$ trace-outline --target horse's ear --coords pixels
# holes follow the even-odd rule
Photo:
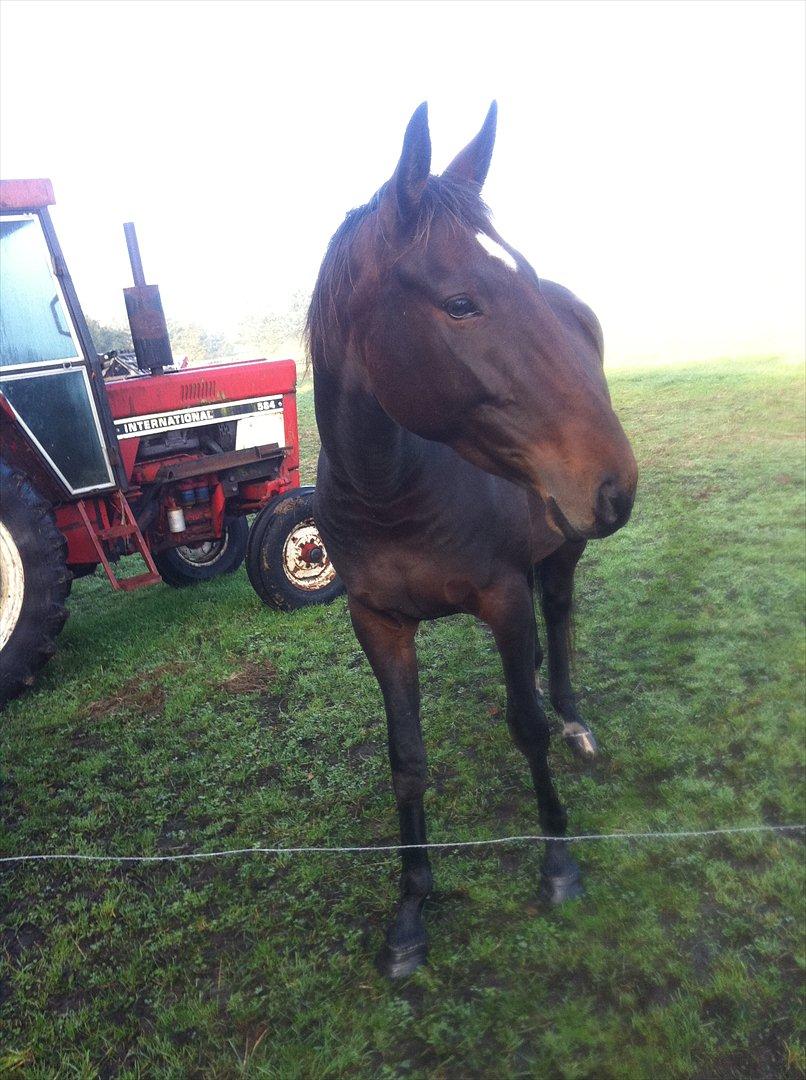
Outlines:
[[[481,190],[488,172],[495,140],[497,117],[497,102],[493,101],[480,131],[476,136],[454,159],[443,174],[457,180],[471,182]]]
[[[382,207],[384,213],[394,217],[395,224],[405,227],[416,221],[421,197],[430,174],[431,154],[431,144],[428,123],[428,106],[424,101],[413,114],[406,129],[401,156],[393,176],[387,188]]]

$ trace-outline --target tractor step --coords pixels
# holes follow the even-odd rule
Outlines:
[[[139,587],[157,583],[162,580],[159,574],[153,574],[148,572],[142,574],[123,579],[116,579],[118,588],[125,591],[131,591]]]
[[[133,512],[123,492],[117,491],[111,495],[103,514],[108,520],[103,523],[93,523],[83,500],[78,500],[77,507],[101,563],[113,589],[127,591],[162,581],[147,544],[140,530]],[[127,578],[118,578],[113,571],[109,557],[110,553],[105,548],[105,542],[119,539],[132,540],[137,553],[141,556],[148,570],[144,573]]]

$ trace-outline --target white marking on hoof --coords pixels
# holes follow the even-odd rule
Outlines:
[[[591,761],[597,756],[598,750],[597,744],[592,732],[579,722],[564,722],[563,727],[563,737],[569,747],[576,756],[584,761]]]
[[[562,734],[564,738],[582,737],[591,734],[580,722],[564,722],[563,727]]]
[[[511,253],[486,233],[478,232],[475,237],[478,242],[489,254],[505,263],[511,269],[517,273],[518,267],[517,262]]]

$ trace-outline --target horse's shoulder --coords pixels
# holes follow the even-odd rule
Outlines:
[[[540,278],[540,290],[557,317],[569,329],[581,328],[591,340],[601,357],[603,353],[603,332],[598,319],[593,310],[564,285]]]

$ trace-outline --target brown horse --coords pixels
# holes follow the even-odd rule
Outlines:
[[[569,678],[569,630],[573,572],[588,539],[609,535],[628,521],[637,479],[635,457],[611,405],[603,373],[601,330],[593,313],[563,287],[539,279],[527,261],[495,232],[480,196],[495,142],[495,102],[479,134],[439,177],[430,175],[430,142],[426,104],[417,109],[408,126],[397,171],[367,205],[350,213],[331,241],[315,287],[308,320],[320,443],[315,515],[329,553],[345,584],[353,626],[383,692],[388,725],[389,752],[403,847],[401,900],[378,961],[390,976],[407,975],[427,956],[422,907],[432,885],[423,811],[426,759],[421,732],[415,635],[420,621],[465,611],[489,624],[500,652],[507,689],[507,722],[532,771],[543,833],[562,838],[567,820],[553,783],[547,757],[550,729],[534,679],[543,657],[536,635],[533,590],[539,585],[547,631],[550,700],[564,722],[565,739],[583,757],[596,753],[594,738],[579,716]],[[548,842],[542,870],[542,891],[552,903],[580,894],[579,872],[562,840]]]

